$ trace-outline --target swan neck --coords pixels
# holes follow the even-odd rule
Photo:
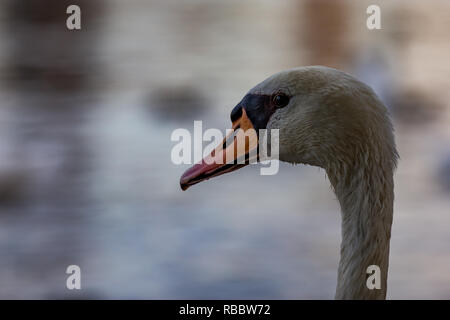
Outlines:
[[[344,173],[328,172],[331,181],[341,206],[342,224],[342,231],[341,254],[338,272],[336,299],[385,299],[386,296],[390,238],[393,213],[393,183],[392,170],[378,167],[372,171],[366,168],[343,170]],[[379,267],[379,289],[375,288],[369,289],[367,284],[369,276],[374,274],[368,267],[374,265]],[[374,278],[369,279],[373,285]]]

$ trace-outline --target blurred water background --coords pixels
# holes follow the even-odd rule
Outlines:
[[[340,242],[340,209],[323,171],[313,167],[284,165],[276,176],[260,176],[258,166],[251,166],[181,192],[178,179],[187,166],[175,166],[170,159],[172,131],[177,128],[193,129],[193,120],[203,120],[203,128],[230,128],[229,112],[248,90],[272,73],[295,66],[321,64],[345,70],[371,85],[392,111],[396,129],[396,137],[401,159],[396,176],[396,197],[390,261],[388,297],[393,299],[450,298],[450,37],[450,1],[375,1],[382,9],[382,29],[370,31],[366,28],[366,7],[374,1],[294,0],[273,1],[201,0],[127,0],[0,0],[0,298],[135,298],[140,299],[205,298],[301,299],[334,297]],[[65,270],[70,263],[82,267],[82,290],[67,291]],[[66,30],[67,5],[78,4],[82,11],[82,31]]]

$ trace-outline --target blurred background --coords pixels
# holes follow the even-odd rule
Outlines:
[[[388,299],[450,298],[450,36],[450,2],[442,0],[422,1],[248,0],[177,0],[0,0],[0,298],[33,298],[242,299],[330,299],[334,297],[340,244],[340,210],[323,170],[314,167],[282,165],[277,176],[260,176],[258,166],[245,167],[238,174],[226,175],[181,192],[178,178],[188,166],[177,166],[171,163],[171,132],[177,128],[193,129],[193,120],[203,120],[203,128],[230,128],[229,113],[251,87],[277,71],[297,66],[321,64],[347,71],[372,86],[389,108],[393,116],[401,160],[396,175],[396,201],[391,246]],[[80,265],[82,290],[67,291],[65,269],[72,264]],[[66,9],[71,3],[81,6],[82,31],[68,31]],[[371,4],[380,5],[382,30],[366,29],[366,8]]]

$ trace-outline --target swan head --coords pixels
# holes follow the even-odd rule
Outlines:
[[[299,163],[317,166],[325,169],[331,180],[341,173],[357,166],[383,167],[387,170],[394,170],[397,156],[395,146],[392,125],[386,108],[371,88],[346,73],[330,68],[319,66],[311,66],[286,70],[273,75],[251,89],[233,109],[231,113],[231,119],[234,129],[240,128],[242,132],[254,128],[257,134],[260,129],[267,129],[268,134],[273,129],[279,129],[279,160],[294,163]],[[222,174],[236,170],[246,165],[232,163],[210,164],[212,157],[221,158],[231,153],[234,160],[243,156],[250,160],[252,151],[257,149],[259,134],[249,135],[249,141],[243,150],[239,151],[232,143],[227,147],[223,143],[206,159],[187,170],[180,179],[180,184],[183,190],[194,184]],[[267,139],[268,145],[272,139]]]

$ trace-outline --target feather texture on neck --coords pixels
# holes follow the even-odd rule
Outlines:
[[[393,180],[393,172],[395,165],[391,159],[373,155],[378,150],[365,150],[359,153],[352,163],[335,164],[326,169],[328,176],[341,206],[342,230],[341,255],[338,272],[338,279],[336,293],[336,299],[385,299],[386,295],[389,257],[389,247],[393,214],[394,187]],[[381,289],[369,289],[366,284],[367,276],[367,268],[371,265],[376,265],[380,268],[381,284]]]

